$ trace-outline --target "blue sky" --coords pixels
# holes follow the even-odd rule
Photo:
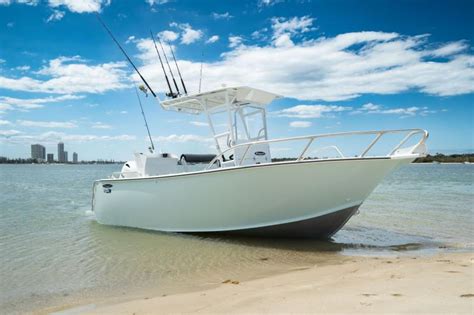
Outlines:
[[[80,159],[128,159],[133,151],[144,151],[148,145],[133,86],[136,76],[114,44],[91,13],[98,11],[162,99],[165,88],[160,67],[149,36],[150,30],[171,42],[190,92],[197,92],[200,65],[203,60],[203,91],[226,86],[249,85],[287,96],[268,106],[270,138],[355,130],[423,128],[430,132],[429,147],[431,152],[441,151],[447,153],[473,151],[474,58],[472,50],[474,5],[472,1],[318,1],[302,0],[220,1],[150,0],[120,1],[83,0],[0,0],[0,156],[28,157],[31,143],[43,143],[49,152],[56,154],[56,142],[65,141],[67,150],[79,152]],[[203,117],[163,111],[149,96],[143,102],[156,145],[164,151],[181,152],[207,152],[211,150],[210,134]]]

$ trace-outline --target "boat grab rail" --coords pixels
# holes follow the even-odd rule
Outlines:
[[[418,142],[413,147],[412,153],[417,148],[424,144],[429,135],[428,131],[421,129],[397,129],[393,130],[383,130],[363,131],[359,131],[335,133],[315,135],[293,137],[254,141],[239,144],[231,147],[218,154],[208,165],[205,169],[209,169],[227,153],[239,147],[246,147],[243,155],[239,162],[238,166],[241,166],[251,147],[255,145],[304,140],[309,140],[297,159],[298,162],[303,160],[308,150],[316,139],[347,136],[362,135],[375,135],[375,137],[372,141],[363,151],[358,157],[365,157],[379,140],[383,136],[387,134],[402,133],[406,133],[406,135],[399,144],[394,147],[387,156],[389,157],[394,155],[406,142],[414,136],[421,134],[422,136]],[[342,159],[343,156],[339,149],[338,150]]]

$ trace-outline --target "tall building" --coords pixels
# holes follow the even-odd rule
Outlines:
[[[45,160],[46,156],[45,156],[46,154],[45,147],[39,144],[35,144],[31,145],[31,158],[34,159],[35,159],[40,162]]]
[[[65,162],[66,159],[65,158],[64,143],[60,142],[58,144],[58,162],[62,163]]]
[[[73,154],[73,163],[78,163],[78,155],[75,151]]]
[[[53,163],[54,161],[54,154],[50,153],[48,154],[47,155],[47,162],[49,163]]]
[[[64,157],[64,161],[63,162],[67,163],[68,161],[68,152],[66,151],[63,152]]]

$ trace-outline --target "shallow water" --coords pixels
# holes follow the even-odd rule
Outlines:
[[[356,216],[330,242],[312,241],[290,241],[221,237],[204,238],[199,236],[152,232],[133,229],[109,227],[96,224],[90,211],[91,186],[94,179],[103,178],[120,169],[119,165],[0,165],[0,293],[0,312],[25,311],[59,305],[91,302],[105,298],[121,296],[142,296],[146,292],[156,294],[191,288],[197,285],[213,285],[229,278],[244,279],[317,264],[339,263],[347,255],[360,255],[416,253],[450,250],[473,250],[474,197],[473,186],[474,166],[461,164],[443,165],[423,165],[415,164],[404,167],[387,177],[360,209],[360,214]]]

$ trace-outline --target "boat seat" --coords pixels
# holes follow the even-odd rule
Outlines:
[[[216,156],[215,154],[182,154],[180,158],[180,162],[181,164],[198,163],[208,163],[212,161]]]

